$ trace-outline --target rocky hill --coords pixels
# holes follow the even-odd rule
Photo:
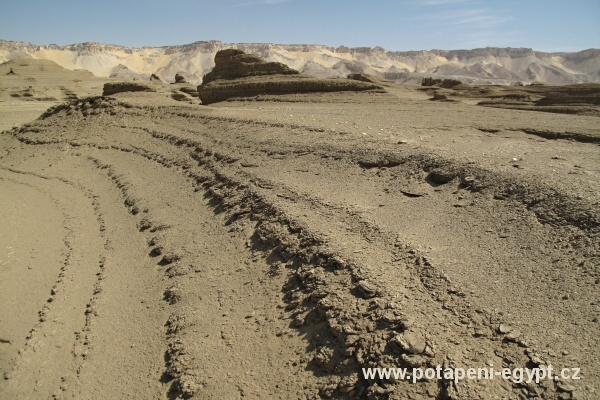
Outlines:
[[[50,60],[67,69],[85,69],[97,76],[148,79],[153,73],[168,82],[172,81],[175,74],[180,73],[191,83],[201,83],[202,77],[213,69],[215,55],[219,50],[234,48],[260,57],[269,62],[278,62],[307,75],[321,78],[344,77],[352,73],[366,73],[405,83],[419,83],[424,76],[442,79],[457,79],[467,83],[480,84],[508,84],[537,82],[556,85],[600,82],[600,49],[590,49],[574,53],[544,53],[525,48],[483,48],[471,50],[389,51],[380,47],[369,48],[329,47],[321,45],[235,44],[228,44],[217,41],[201,41],[185,45],[174,46],[134,48],[98,43],[83,43],[64,46],[52,45],[37,45],[28,43],[0,40],[0,62],[26,57]]]

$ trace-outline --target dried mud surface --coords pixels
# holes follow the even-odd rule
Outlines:
[[[0,241],[3,251],[0,262],[0,398],[194,398],[201,399],[268,398],[485,399],[560,398],[595,399],[600,391],[599,296],[600,157],[598,143],[571,140],[570,133],[599,138],[598,118],[480,107],[472,104],[431,102],[426,94],[395,85],[387,93],[291,95],[203,106],[175,100],[169,92],[126,93],[82,99],[50,109],[38,119],[0,134]],[[581,380],[519,384],[508,381],[422,381],[364,380],[360,368],[431,366],[528,368],[547,365],[581,368]],[[554,140],[533,131],[555,132]]]

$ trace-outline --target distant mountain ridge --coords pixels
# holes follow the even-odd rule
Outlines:
[[[466,50],[389,51],[381,47],[365,47],[351,48],[344,46],[334,47],[307,44],[293,45],[266,44],[228,44],[217,41],[200,41],[185,45],[135,48],[101,43],[80,43],[63,46],[53,45],[36,45],[30,43],[0,40],[0,62],[26,57],[50,60],[67,69],[85,69],[97,76],[127,78],[147,79],[154,73],[167,82],[173,81],[176,73],[184,75],[190,82],[200,83],[204,75],[213,69],[215,52],[223,49],[234,48],[259,56],[268,61],[281,62],[305,74],[317,77],[344,77],[351,73],[364,73],[376,75],[402,83],[419,83],[423,77],[458,79],[466,83],[487,84],[543,83],[557,85],[594,82],[600,84],[600,49],[590,49],[572,53],[550,53],[535,51],[528,48],[482,48]]]

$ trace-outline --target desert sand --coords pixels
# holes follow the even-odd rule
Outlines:
[[[432,90],[380,81],[386,91],[253,96],[201,106],[187,86],[152,83],[155,92],[125,92],[102,96],[102,87],[109,79],[63,69],[46,61],[28,60],[0,66],[0,259],[0,398],[65,399],[137,398],[257,399],[280,398],[471,399],[596,399],[600,390],[599,271],[600,132],[598,114],[581,115],[481,106],[476,101],[446,92],[455,101],[431,101]],[[505,380],[421,381],[365,380],[362,367],[461,367],[532,368],[551,364],[555,368],[581,368],[581,379],[517,383]],[[5,75],[12,66],[17,75]]]

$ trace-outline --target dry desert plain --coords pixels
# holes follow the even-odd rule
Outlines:
[[[308,94],[270,96],[202,105],[178,86],[156,83],[156,92],[127,92],[101,97],[104,80],[82,71],[66,71],[48,61],[24,60],[0,65],[0,354],[0,399],[195,398],[199,399],[336,398],[415,399],[596,399],[600,394],[600,240],[600,120],[594,112],[584,115],[484,107],[474,100],[430,101],[431,95],[419,88],[387,83],[384,92]],[[507,380],[424,380],[364,379],[362,367],[437,367],[580,368],[580,379],[518,383]],[[17,74],[5,75],[12,66]]]

